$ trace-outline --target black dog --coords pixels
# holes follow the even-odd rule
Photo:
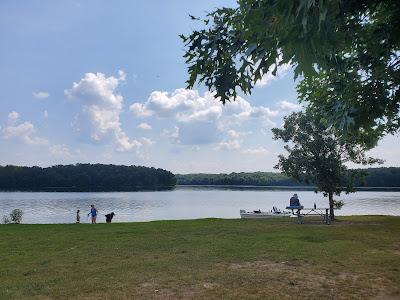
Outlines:
[[[106,219],[107,224],[108,223],[112,223],[111,222],[115,214],[113,213],[115,212],[111,212],[110,214],[105,215]]]

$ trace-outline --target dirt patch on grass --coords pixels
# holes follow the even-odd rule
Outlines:
[[[248,283],[252,286],[253,292],[257,291],[257,295],[269,295],[273,297],[284,298],[295,298],[299,297],[312,298],[316,298],[325,297],[337,299],[362,298],[373,298],[379,295],[396,295],[399,291],[395,284],[389,280],[377,274],[360,274],[349,272],[341,272],[329,271],[325,268],[319,268],[315,266],[299,262],[291,262],[256,261],[252,262],[234,263],[225,266],[226,273],[232,272],[243,281],[244,285]],[[221,264],[219,268],[224,268]]]
[[[329,266],[309,264],[299,261],[271,261],[263,260],[232,263],[224,263],[216,264],[206,272],[199,272],[199,276],[188,282],[179,282],[171,281],[162,283],[154,281],[144,282],[139,285],[137,296],[146,298],[165,299],[221,298],[262,298],[291,299],[296,298],[317,299],[321,298],[340,299],[399,299],[400,290],[396,283],[391,281],[384,274],[356,273],[351,270],[329,270]]]

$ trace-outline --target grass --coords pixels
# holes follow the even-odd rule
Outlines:
[[[69,298],[90,299],[173,298],[271,298],[275,299],[296,298],[323,298],[346,299],[400,297],[400,217],[364,216],[359,217],[344,217],[329,226],[314,222],[298,225],[287,219],[261,220],[232,220],[212,219],[173,221],[162,221],[143,223],[39,225],[0,225],[0,299],[64,299]]]

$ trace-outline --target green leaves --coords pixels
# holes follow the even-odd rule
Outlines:
[[[315,112],[312,115],[310,111],[306,113],[301,112],[292,114],[286,117],[283,128],[272,128],[274,139],[281,140],[286,143],[284,148],[288,152],[288,156],[280,155],[276,168],[281,170],[287,175],[301,182],[312,183],[316,186],[318,191],[340,194],[342,191],[349,192],[353,191],[354,183],[366,175],[357,171],[348,172],[346,164],[350,162],[358,164],[363,164],[380,163],[382,160],[366,157],[365,152],[368,148],[357,145],[352,141],[337,138],[332,129],[326,126],[320,117],[321,113]]]
[[[224,103],[236,97],[238,89],[247,94],[251,93],[254,83],[270,70],[276,76],[277,64],[290,63],[294,70],[294,79],[301,78],[298,90],[300,99],[308,103],[311,110],[320,111],[326,126],[332,126],[335,130],[335,134],[345,139],[354,138],[356,142],[372,148],[383,134],[398,132],[400,125],[400,17],[400,6],[395,1],[321,0],[239,0],[237,8],[220,8],[208,14],[203,21],[204,28],[187,36],[180,36],[186,47],[185,57],[189,74],[188,87],[192,87],[197,83],[204,83]],[[192,20],[200,20],[192,16]]]

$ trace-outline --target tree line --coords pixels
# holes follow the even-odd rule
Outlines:
[[[0,166],[0,190],[39,191],[122,191],[151,190],[162,189],[172,187],[177,183],[174,174],[166,170],[139,166],[106,165],[102,164],[76,164],[74,165],[58,165],[46,168],[36,167],[28,167],[8,165],[6,166]]]
[[[312,186],[312,183],[299,182],[290,178],[283,173],[267,172],[242,172],[236,173],[235,172],[228,174],[207,174],[203,173],[191,174],[176,174],[177,185],[241,185],[264,186]],[[356,182],[356,186],[371,187],[400,187],[400,167],[390,167],[388,168],[378,168],[358,169],[355,171],[365,173],[365,177],[363,179]],[[351,172],[355,170],[349,170]]]

